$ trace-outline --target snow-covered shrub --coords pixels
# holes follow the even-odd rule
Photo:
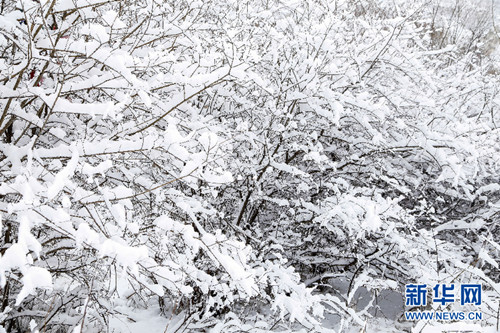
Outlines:
[[[481,280],[487,297],[482,310],[493,320],[498,292],[498,214],[500,205],[498,84],[490,67],[499,61],[479,52],[487,34],[487,21],[447,19],[451,6],[426,2],[346,1],[169,1],[23,0],[2,2],[0,38],[1,232],[0,282],[2,296],[0,323],[6,331],[65,331],[144,330],[142,324],[159,331],[320,330],[331,326],[340,331],[352,324],[366,326],[378,293],[390,289],[400,292],[406,282],[436,283]],[[366,306],[358,304],[357,293],[365,287],[374,295]],[[462,11],[485,17],[463,4]],[[435,37],[443,29],[454,30],[445,36]]]

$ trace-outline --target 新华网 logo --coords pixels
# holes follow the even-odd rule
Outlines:
[[[482,302],[482,296],[481,294],[482,288],[481,284],[460,284],[458,288],[456,284],[436,284],[432,289],[432,302],[443,305],[460,301],[460,305],[469,305],[479,306]],[[437,312],[423,311],[425,312],[405,312],[407,320],[478,320],[482,319],[482,312],[451,312],[447,311]],[[405,291],[406,307],[413,307],[426,306],[428,301],[428,293],[427,284],[408,284]]]

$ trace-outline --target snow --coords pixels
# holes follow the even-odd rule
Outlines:
[[[120,314],[116,317],[111,318],[109,325],[110,325],[110,332],[118,333],[153,332],[165,332],[169,333],[174,332],[175,323],[180,319],[173,315],[165,317],[160,314],[160,310],[156,305],[152,305],[146,310],[137,310],[131,311],[127,306],[120,306],[115,309]]]
[[[82,172],[87,175],[91,177],[96,174],[100,173],[103,177],[104,176],[107,170],[111,168],[113,164],[111,160],[107,160],[100,163],[96,166],[92,166],[87,163],[84,164],[82,168]]]
[[[98,234],[93,230],[90,227],[87,223],[81,223],[78,227],[75,237],[76,245],[79,247],[83,246],[84,242],[94,247],[98,248],[100,245],[100,238]]]
[[[216,134],[211,132],[205,132],[200,135],[200,136],[198,140],[202,146],[205,152],[209,152],[217,146],[218,142],[218,138]]]
[[[73,153],[71,158],[65,167],[55,176],[54,180],[50,186],[47,191],[47,196],[48,200],[54,199],[65,186],[70,183],[69,179],[73,174],[76,168],[78,163],[79,157],[78,151],[74,148]]]
[[[18,242],[22,247],[26,249],[27,254],[28,250],[32,251],[38,259],[42,248],[41,245],[36,238],[30,233],[31,225],[27,217],[21,217],[19,228],[18,238]]]
[[[26,257],[26,253],[25,249],[21,244],[15,243],[8,248],[5,252],[0,259],[0,284],[3,288],[6,283],[6,279],[5,272],[16,268],[20,268],[24,269],[24,267],[29,263]]]
[[[100,249],[100,253],[101,257],[106,256],[116,260],[118,264],[122,266],[131,268],[133,272],[137,273],[137,263],[142,260],[148,258],[148,249],[144,246],[135,247],[123,245],[118,242],[111,239],[107,239],[101,244]]]
[[[52,288],[52,278],[50,273],[46,269],[39,267],[29,267],[23,274],[22,280],[23,286],[16,299],[16,306],[20,305],[25,298],[31,294],[35,294],[37,288],[49,289]]]
[[[500,241],[496,227],[500,203],[498,41],[490,27],[497,9],[472,0],[427,2],[423,0],[407,1],[309,2],[280,0],[274,2],[196,1],[186,4],[178,1],[112,2],[97,0],[7,1],[0,15],[0,232],[0,283],[3,300],[0,331],[93,332],[206,332],[384,332],[452,330],[494,331],[500,291],[498,280]],[[482,311],[482,322],[447,323],[402,321],[406,283],[453,283],[481,283],[483,305],[449,305],[450,310]]]
[[[216,245],[216,240],[214,236],[207,233],[202,236],[202,243],[206,246],[208,254],[214,258],[224,269],[231,277],[238,286],[238,287],[242,289],[248,297],[253,296],[256,290],[255,286],[255,282],[253,278],[253,272],[245,268],[241,262],[239,263],[229,255],[220,252],[215,245]]]
[[[374,232],[378,231],[382,224],[382,222],[376,212],[376,207],[375,205],[371,205],[367,208],[366,212],[366,216],[365,219],[364,224],[367,230]]]

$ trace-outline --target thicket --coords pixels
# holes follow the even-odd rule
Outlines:
[[[403,295],[405,283],[482,283],[484,325],[499,325],[500,112],[498,35],[494,29],[491,9],[470,1],[306,1],[276,0],[263,1],[49,0],[2,0],[0,12],[0,210],[1,214],[0,259],[0,324],[4,331],[76,332],[111,331],[140,322],[157,323],[166,331],[254,331],[375,329],[384,322],[376,313],[379,294],[390,289]],[[399,332],[415,324],[392,317]],[[366,289],[371,299],[361,304],[358,293]]]

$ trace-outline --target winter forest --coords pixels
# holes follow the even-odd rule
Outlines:
[[[477,332],[497,332],[500,328],[500,13],[498,2],[473,0],[0,0],[0,332],[168,332],[449,332],[451,328]],[[481,311],[482,320],[410,321],[402,313],[417,310],[405,305],[406,284],[481,284],[481,305],[429,302],[417,311]]]

